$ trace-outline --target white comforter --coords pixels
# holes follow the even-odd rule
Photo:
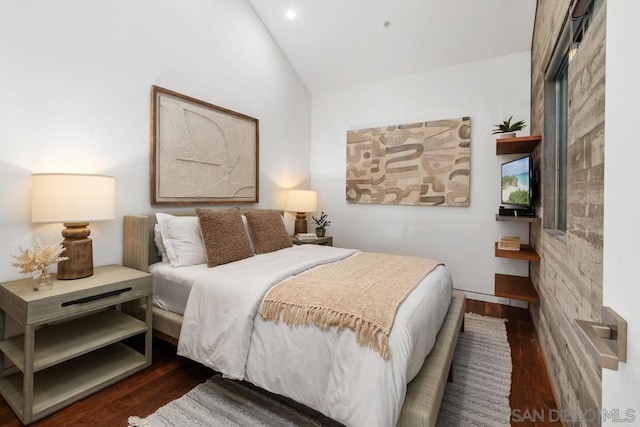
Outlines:
[[[395,426],[403,402],[407,384],[416,374],[433,345],[438,330],[446,314],[451,297],[452,286],[448,271],[442,265],[433,271],[400,306],[390,335],[391,357],[386,361],[377,353],[356,343],[353,331],[346,330],[339,334],[334,331],[323,332],[313,327],[292,327],[263,321],[259,314],[260,303],[269,288],[290,276],[322,264],[339,260],[355,254],[354,250],[312,245],[301,245],[210,269],[195,280],[186,308],[178,348],[178,354],[193,359],[232,378],[245,379],[267,390],[290,397],[349,426]]]

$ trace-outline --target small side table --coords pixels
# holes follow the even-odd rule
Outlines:
[[[333,237],[331,236],[325,236],[327,237],[323,237],[312,239],[298,239],[294,237],[292,238],[292,242],[294,245],[298,245],[311,244],[318,245],[333,246]]]
[[[143,298],[151,308],[152,279],[148,273],[117,265],[95,267],[93,276],[75,280],[55,281],[53,289],[34,292],[30,278],[0,284],[0,390],[2,395],[23,424],[29,424],[151,365],[152,310],[148,310],[144,322],[115,309],[119,304]],[[6,314],[18,321],[24,330],[23,334],[5,338],[5,318]],[[145,353],[140,353],[120,341],[138,334],[145,334]],[[4,377],[5,359],[11,360],[18,372]]]

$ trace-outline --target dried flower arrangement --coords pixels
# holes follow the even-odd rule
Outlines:
[[[67,257],[62,257],[61,255],[65,250],[61,241],[56,244],[49,242],[45,245],[41,244],[40,240],[36,240],[36,245],[34,249],[28,248],[24,249],[20,246],[20,253],[16,256],[12,256],[16,261],[11,263],[12,266],[20,268],[20,272],[24,274],[29,274],[35,271],[46,271],[49,265],[64,261],[68,259]]]

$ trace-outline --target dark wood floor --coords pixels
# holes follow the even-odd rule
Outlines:
[[[212,371],[196,363],[175,355],[175,347],[154,338],[152,366],[62,410],[31,425],[38,426],[111,426],[126,427],[128,417],[132,415],[146,416],[170,401],[181,396],[197,385],[213,375]],[[6,427],[21,426],[20,422],[5,402],[0,400],[0,426]]]
[[[198,384],[203,382],[213,374],[211,370],[175,355],[175,347],[154,339],[153,366],[56,413],[34,424],[36,426],[126,426],[128,415],[147,416],[161,406],[182,395]],[[545,411],[557,408],[543,361],[536,334],[527,310],[476,301],[467,300],[467,311],[490,316],[508,318],[507,331],[512,350],[513,366],[511,400],[512,409]],[[0,426],[20,426],[21,424],[4,400],[0,400]],[[555,424],[542,422],[533,422],[525,420],[513,425],[524,426],[546,426]]]

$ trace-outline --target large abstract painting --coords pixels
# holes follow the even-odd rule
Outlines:
[[[162,88],[153,85],[152,89],[151,128],[151,204],[195,204],[258,203],[258,153],[259,123],[257,119]]]
[[[470,159],[470,141],[471,123],[469,117],[363,129],[347,132],[346,201],[355,203],[378,204],[399,204],[441,206],[460,206],[465,207],[469,205]]]

